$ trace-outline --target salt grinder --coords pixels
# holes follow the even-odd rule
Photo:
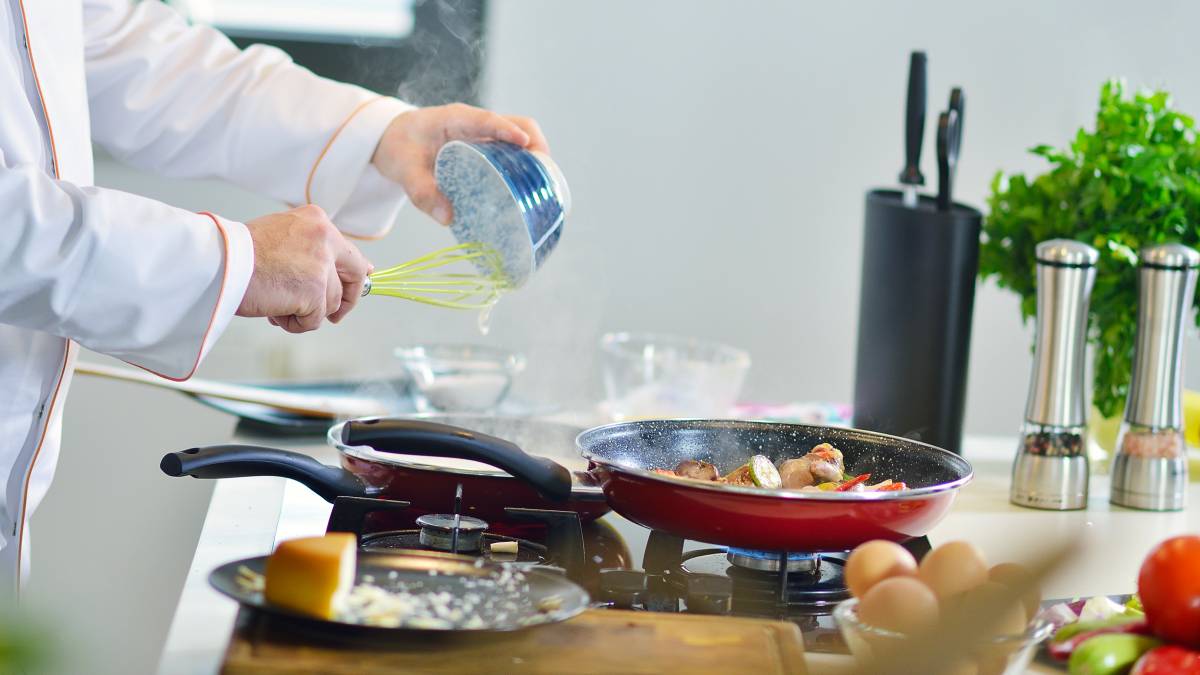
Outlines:
[[[1042,242],[1036,246],[1037,272],[1037,310],[1035,355],[1021,440],[1013,468],[1010,501],[1017,505],[1050,510],[1070,510],[1086,508],[1089,471],[1086,449],[1085,385],[1084,366],[1089,301],[1095,279],[1098,251],[1078,241],[1057,239]]]
[[[1155,511],[1181,510],[1185,506],[1188,475],[1187,459],[1182,429],[1181,386],[1183,323],[1192,304],[1200,255],[1190,247],[1178,244],[1164,244],[1143,249],[1140,254],[1138,316],[1133,367],[1122,427],[1112,468],[1111,504]]]

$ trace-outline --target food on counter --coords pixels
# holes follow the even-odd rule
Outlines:
[[[1163,645],[1154,648],[1142,655],[1135,664],[1130,675],[1188,675],[1200,673],[1200,653],[1177,645]]]
[[[354,586],[357,544],[355,535],[348,533],[330,533],[323,536],[299,538],[281,542],[266,562],[264,594],[265,601],[305,615],[332,620]]]
[[[700,460],[688,459],[681,462],[673,469],[652,469],[651,473],[673,478],[723,483],[737,486],[812,491],[834,491],[847,492],[870,491],[895,491],[908,489],[904,482],[887,479],[874,484],[867,484],[872,474],[866,473],[855,476],[846,474],[841,452],[827,442],[816,446],[803,457],[784,460],[777,467],[765,455],[755,455],[745,464],[722,476],[713,464]]]
[[[858,612],[860,619],[868,625],[905,634],[917,633],[931,628],[937,623],[939,616],[939,606],[938,599],[931,589],[915,577],[907,576],[898,576],[884,579],[871,586],[860,598]]]
[[[846,558],[845,575],[848,589],[857,600],[857,620],[869,627],[909,635],[929,629],[939,629],[938,623],[976,617],[990,617],[992,634],[1002,639],[983,639],[971,645],[969,653],[953,672],[976,673],[999,673],[1029,655],[1033,646],[1026,641],[1031,619],[1027,601],[1036,607],[1040,602],[1039,592],[1027,588],[1031,579],[1030,573],[1020,566],[1008,563],[989,568],[980,550],[967,542],[950,542],[930,551],[919,565],[906,549],[892,542],[877,540],[861,544]],[[847,643],[858,658],[879,657],[874,646],[870,655],[855,646],[861,641],[847,636]],[[1022,593],[1023,597],[1014,596],[1013,588]],[[843,635],[850,630],[842,624]],[[1013,655],[1022,650],[1025,657]],[[892,649],[903,643],[893,643]]]
[[[491,543],[489,547],[490,552],[494,554],[503,554],[516,555],[519,551],[519,543],[515,541],[501,541]]]
[[[897,543],[883,540],[874,540],[858,546],[846,559],[844,574],[848,590],[856,597],[862,597],[870,587],[887,578],[903,576],[915,576],[917,571],[917,562],[910,552]]]
[[[237,584],[246,592],[262,591],[264,600],[268,603],[316,618],[378,627],[432,629],[482,629],[499,616],[523,627],[553,620],[552,614],[563,608],[564,598],[553,595],[534,603],[529,593],[529,582],[524,571],[508,566],[499,566],[494,573],[477,576],[444,575],[432,569],[415,580],[402,577],[395,570],[379,578],[365,574],[355,583],[357,542],[351,533],[330,533],[320,537],[310,537],[283,541],[267,560],[264,576],[244,566],[237,571]]]
[[[1142,655],[1162,644],[1160,640],[1142,635],[1125,633],[1110,633],[1091,638],[1074,650],[1069,659],[1068,670],[1071,675],[1120,675],[1128,672]]]
[[[1200,673],[1200,621],[1200,536],[1182,536],[1166,540],[1153,549],[1143,562],[1138,579],[1138,594],[1121,603],[1104,596],[1053,605],[1042,616],[1057,621],[1060,616],[1068,617],[1048,644],[1048,653],[1056,659],[1068,661],[1070,673],[1133,673],[1143,675],[1159,673]]]
[[[265,585],[265,579],[263,575],[254,571],[245,565],[241,565],[237,570],[235,582],[242,591],[250,593],[259,593],[263,592]]]
[[[1170,642],[1200,649],[1200,536],[1181,536],[1166,540],[1153,549],[1143,562],[1138,578],[1138,596],[1144,608],[1146,619],[1156,635]]]
[[[1126,634],[1151,635],[1150,629],[1142,617],[1131,615],[1119,615],[1105,619],[1089,621],[1077,621],[1061,628],[1055,633],[1047,647],[1048,654],[1053,658],[1059,660],[1068,660],[1081,645],[1095,637],[1112,634]]]
[[[924,557],[918,568],[918,577],[932,589],[942,601],[979,586],[988,580],[988,566],[983,554],[976,545],[963,541],[954,541],[935,548]]]
[[[452,576],[446,576],[447,588],[436,582],[439,575],[431,569],[428,582],[391,582],[384,586],[365,579],[347,596],[344,610],[337,616],[340,621],[380,627],[403,627],[437,629],[481,629],[497,617],[523,617],[523,625],[535,625],[548,619],[548,614],[561,607],[563,598],[547,598],[536,607],[531,606],[527,577],[523,571],[505,565],[495,575],[459,580]]]
[[[1120,437],[1120,451],[1130,456],[1146,458],[1167,458],[1172,459],[1186,456],[1182,431],[1170,429],[1155,430],[1130,428]]]
[[[1068,430],[1066,431],[1033,431],[1025,433],[1022,438],[1023,447],[1022,451],[1026,453],[1043,456],[1078,456],[1083,453],[1085,444],[1083,431]]]
[[[988,580],[1010,587],[1030,586],[1031,588],[1022,598],[1022,603],[1025,610],[1027,621],[1031,620],[1039,613],[1041,598],[1035,586],[1029,583],[1031,580],[1029,571],[1023,566],[1015,563],[1001,563],[992,567],[988,572]]]
[[[1125,605],[1115,602],[1106,596],[1095,596],[1085,601],[1078,611],[1079,622],[1102,621],[1119,615],[1124,617],[1130,615]]]
[[[1031,619],[1027,615],[1023,601],[1013,601],[1011,589],[1008,585],[993,581],[986,581],[981,584],[964,592],[956,598],[947,599],[951,603],[962,603],[968,616],[983,615],[991,615],[993,620],[991,632],[996,635],[1020,635],[1026,632]]]

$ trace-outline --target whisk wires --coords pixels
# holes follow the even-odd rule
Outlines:
[[[435,251],[396,266],[374,272],[368,278],[369,287],[367,294],[400,298],[435,306],[456,309],[484,309],[494,304],[507,286],[500,256],[493,248],[477,243],[464,243]],[[440,268],[463,263],[473,264],[478,272],[472,273],[440,272]]]

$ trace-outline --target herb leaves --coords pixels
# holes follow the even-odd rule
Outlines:
[[[1192,118],[1173,109],[1168,94],[1162,91],[1128,94],[1123,81],[1113,80],[1103,84],[1093,132],[1081,128],[1065,150],[1042,144],[1029,151],[1048,160],[1051,170],[1031,179],[1022,174],[997,173],[992,181],[988,215],[984,221],[979,274],[1020,295],[1023,320],[1036,315],[1035,245],[1052,238],[1069,238],[1088,243],[1101,252],[1089,314],[1089,342],[1095,346],[1094,405],[1106,418],[1120,413],[1128,388],[1136,328],[1137,278],[1137,251],[1147,245],[1177,241],[1195,247],[1200,241],[1200,153]]]

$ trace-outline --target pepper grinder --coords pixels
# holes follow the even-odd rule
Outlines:
[[[1049,510],[1072,510],[1085,508],[1087,504],[1089,469],[1086,453],[1085,380],[1085,343],[1090,296],[1095,279],[1098,256],[1096,249],[1077,241],[1057,239],[1040,242],[1036,248],[1037,272],[1037,310],[1035,355],[1021,439],[1013,468],[1010,501],[1016,505]]]
[[[1122,427],[1113,462],[1110,502],[1115,505],[1154,511],[1180,510],[1185,507],[1188,479],[1188,469],[1182,428],[1181,387],[1183,323],[1193,300],[1200,255],[1190,247],[1179,244],[1164,244],[1143,249],[1140,254],[1138,318],[1131,380]]]

